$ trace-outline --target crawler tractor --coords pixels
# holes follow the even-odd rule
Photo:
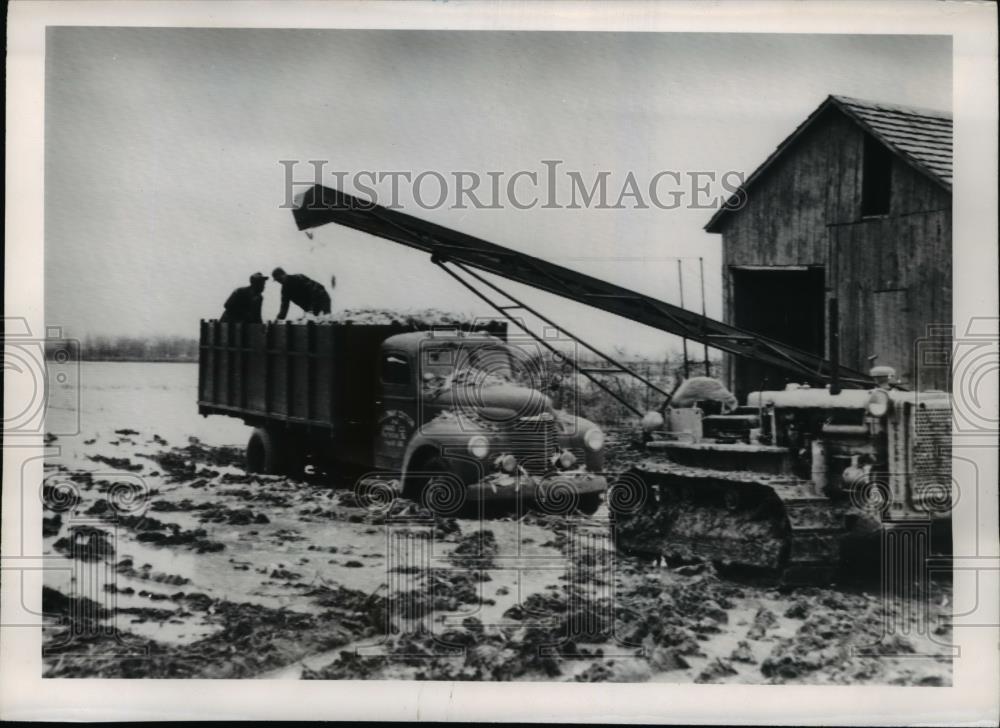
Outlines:
[[[791,385],[783,391],[752,391],[744,405],[724,414],[714,401],[683,407],[666,406],[663,417],[655,413],[645,418],[645,459],[619,478],[608,495],[617,514],[619,543],[626,549],[648,554],[707,559],[722,564],[748,566],[781,572],[787,582],[828,582],[840,564],[844,545],[879,528],[925,521],[946,537],[950,507],[951,399],[943,392],[912,393],[890,388],[852,389],[833,394],[830,389]]]

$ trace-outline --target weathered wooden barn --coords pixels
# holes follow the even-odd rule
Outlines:
[[[831,358],[829,300],[836,297],[839,310],[839,355],[841,364],[866,373],[874,364],[894,366],[900,379],[923,388],[949,389],[948,366],[918,366],[918,344],[932,326],[937,337],[952,320],[952,122],[950,114],[830,95],[745,181],[741,189],[711,219],[704,229],[722,235],[724,315],[727,322]],[[782,387],[789,377],[749,361],[735,359],[727,363],[728,383],[739,396],[756,389]]]

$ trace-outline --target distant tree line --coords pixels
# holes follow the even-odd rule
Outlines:
[[[146,361],[197,362],[199,340],[180,336],[136,337],[124,336],[88,336],[80,340],[47,341],[47,358],[93,361]],[[532,386],[552,391],[560,406],[588,417],[602,424],[621,424],[637,419],[628,409],[599,386],[582,375],[576,373],[567,361],[555,359],[546,351],[531,368],[545,381],[532,382]],[[684,363],[681,355],[667,352],[660,356],[631,357],[623,349],[617,348],[613,353],[616,359],[664,391],[671,392],[684,377]],[[640,411],[655,409],[662,403],[663,396],[629,375],[610,374],[598,375],[603,384]],[[585,356],[577,359],[576,363],[580,368],[602,369],[608,366],[607,362]],[[705,375],[704,362],[696,354],[688,360],[689,376]],[[713,356],[709,363],[710,376],[721,377],[722,360]]]
[[[189,337],[173,336],[140,337],[130,336],[88,336],[79,341],[72,340],[47,342],[46,348],[48,359],[69,354],[75,358],[86,361],[164,361],[193,362],[198,360],[198,341]]]

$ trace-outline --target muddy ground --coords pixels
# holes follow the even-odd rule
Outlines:
[[[241,448],[165,436],[151,429],[123,427],[82,435],[48,461],[43,492],[45,545],[52,562],[44,590],[44,675],[52,677],[240,677],[330,679],[539,680],[578,681],[950,685],[952,668],[948,650],[951,585],[935,581],[927,604],[880,598],[877,583],[848,583],[822,588],[783,588],[767,575],[717,574],[710,564],[665,565],[627,557],[611,551],[606,507],[593,516],[560,516],[524,511],[486,519],[434,517],[375,482],[357,491],[327,477],[299,480],[246,474]],[[612,444],[612,468],[626,466],[627,450]]]

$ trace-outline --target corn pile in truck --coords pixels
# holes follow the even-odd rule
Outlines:
[[[400,310],[367,307],[337,310],[327,314],[305,314],[293,321],[297,323],[375,325],[400,325],[421,329],[436,326],[453,326],[466,327],[478,323],[487,323],[482,320],[465,314],[445,311],[435,308]]]

